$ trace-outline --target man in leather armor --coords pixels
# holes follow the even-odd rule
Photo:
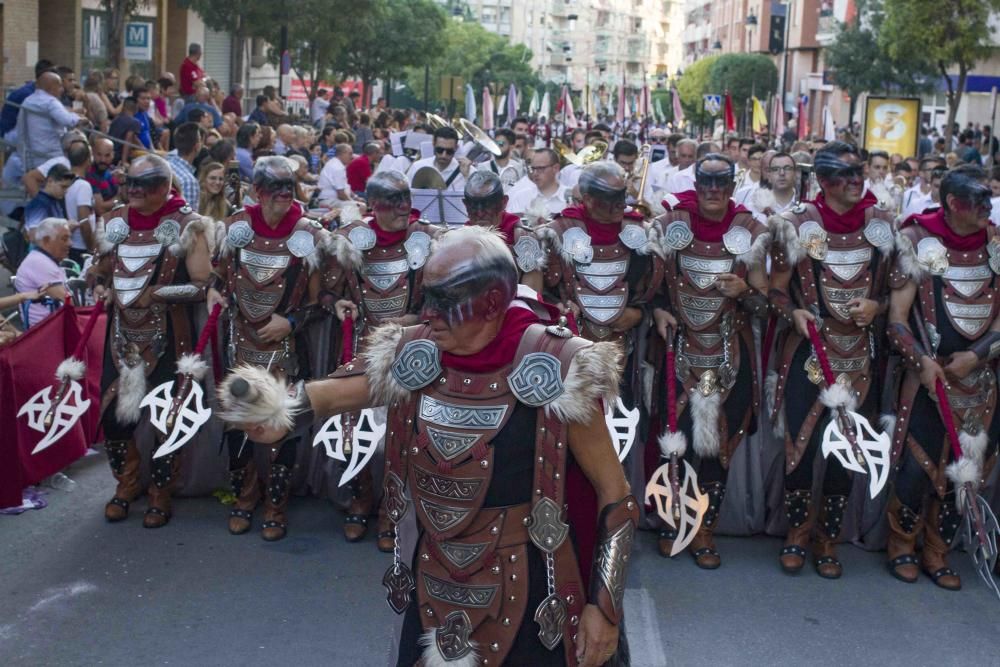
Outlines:
[[[484,227],[493,227],[499,231],[513,254],[520,274],[520,282],[539,292],[542,287],[542,270],[545,265],[545,257],[541,245],[529,227],[523,224],[520,217],[506,211],[508,197],[504,192],[503,185],[499,176],[490,171],[475,171],[467,179],[464,192],[464,202],[469,218],[466,224]]]
[[[379,403],[390,405],[385,492],[395,522],[414,511],[422,535],[412,561],[398,551],[383,580],[393,610],[404,614],[398,665],[601,665],[623,648],[620,628],[625,578],[639,511],[617,462],[598,399],[614,400],[621,356],[618,346],[575,338],[564,325],[548,324],[556,312],[535,300],[535,292],[517,284],[517,267],[501,239],[486,229],[468,227],[444,234],[428,261],[425,274],[425,324],[405,328],[390,324],[375,330],[362,357],[338,370],[333,378],[290,389],[291,410],[280,395],[274,404],[274,379],[241,368],[219,388],[225,419],[246,429],[255,440],[281,438],[294,420],[357,409]],[[569,527],[587,494],[595,493],[599,515],[591,570],[580,532]],[[593,525],[592,507],[581,524]]]
[[[837,141],[826,144],[815,156],[814,165],[821,191],[814,202],[800,204],[768,219],[774,239],[769,297],[775,314],[788,325],[778,338],[774,372],[767,378],[768,399],[785,451],[784,504],[790,526],[779,560],[783,570],[792,573],[802,570],[811,538],[814,564],[822,578],[840,578],[843,569],[835,551],[851,486],[850,476],[834,456],[826,460],[821,499],[812,499],[814,463],[827,424],[841,406],[875,421],[880,398],[879,330],[888,306],[888,278],[893,255],[893,213],[881,207],[873,194],[864,191],[863,164],[855,146]],[[812,321],[822,340],[837,386],[827,388],[806,327]]]
[[[905,370],[899,390],[893,440],[894,455],[900,456],[894,490],[888,509],[890,533],[888,544],[889,571],[897,578],[912,584],[923,570],[938,586],[955,591],[961,587],[959,575],[948,567],[947,554],[960,523],[961,493],[966,482],[979,489],[995,463],[1000,423],[995,417],[997,397],[996,359],[1000,352],[1000,236],[990,222],[990,191],[980,168],[963,166],[944,175],[940,189],[941,209],[909,217],[902,225],[896,239],[897,260],[890,279],[889,341],[901,356]],[[963,454],[956,462],[949,446],[935,391],[936,381],[943,381]],[[924,547],[918,560],[916,541],[922,532]]]
[[[366,195],[372,216],[340,226],[328,240],[327,251],[334,261],[328,262],[322,291],[334,300],[336,316],[342,321],[349,315],[354,323],[354,353],[361,348],[375,327],[387,322],[408,326],[416,324],[422,302],[421,289],[423,266],[429,254],[432,239],[440,232],[440,228],[420,219],[419,214],[412,206],[408,181],[400,171],[389,170],[373,174],[366,186]],[[352,498],[345,517],[344,532],[347,541],[360,541],[366,533],[369,517],[375,506],[374,482],[370,468],[366,467],[350,483]],[[379,550],[392,551],[394,533],[384,509],[380,505],[377,528]],[[351,415],[353,422],[359,415]]]
[[[751,431],[757,404],[757,396],[752,318],[766,315],[767,276],[765,264],[771,235],[746,209],[730,200],[735,186],[735,167],[730,157],[710,152],[695,164],[695,190],[670,195],[662,202],[667,211],[652,223],[665,266],[661,292],[655,300],[654,317],[659,335],[672,343],[676,351],[675,378],[656,382],[661,403],[665,400],[665,381],[676,381],[678,429],[686,438],[665,439],[680,448],[676,451],[662,451],[666,456],[675,454],[692,462],[709,504],[698,531],[688,547],[700,568],[715,569],[722,563],[712,539],[724,496],[728,466],[738,445]],[[678,532],[669,528],[661,530],[658,547],[662,556],[669,556]]]
[[[535,229],[547,253],[544,281],[547,297],[565,312],[574,314],[580,335],[589,340],[614,342],[621,346],[627,360],[620,390],[622,403],[627,411],[639,410],[635,444],[623,462],[630,484],[637,486],[644,484],[643,453],[647,425],[641,380],[650,302],[662,280],[662,265],[649,238],[649,227],[640,212],[626,207],[626,173],[617,163],[601,161],[586,165],[579,177],[580,204],[566,208],[552,222]]]
[[[89,277],[96,297],[110,303],[102,383],[102,425],[108,458],[117,483],[114,495],[105,508],[105,519],[114,522],[126,519],[130,504],[140,493],[139,470],[141,457],[134,435],[142,416],[140,404],[148,389],[172,379],[180,356],[192,350],[192,304],[204,300],[204,287],[211,274],[211,238],[206,222],[171,189],[171,168],[161,157],[147,154],[131,162],[125,184],[129,204],[116,207],[105,216],[104,232]],[[153,529],[165,525],[171,517],[171,494],[179,482],[180,460],[177,452],[152,460],[149,502],[142,525]]]
[[[254,165],[253,186],[258,202],[238,211],[219,225],[218,255],[214,283],[208,291],[207,305],[210,311],[217,303],[228,309],[228,349],[230,365],[250,365],[268,370],[277,377],[297,379],[308,373],[301,367],[296,347],[296,334],[304,329],[313,314],[320,287],[321,247],[327,234],[319,223],[304,216],[303,208],[294,200],[296,165],[282,156],[260,158]],[[225,434],[228,451],[230,478],[236,501],[228,519],[228,530],[234,535],[247,533],[251,527],[252,516],[263,495],[264,504],[263,539],[270,541],[283,539],[287,531],[287,509],[299,435],[295,434],[268,448],[268,466],[266,472],[259,471],[254,458],[254,443],[233,429]]]

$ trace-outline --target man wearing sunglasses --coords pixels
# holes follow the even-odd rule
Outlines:
[[[384,487],[394,519],[419,525],[419,542],[399,545],[383,579],[391,608],[402,616],[397,665],[604,665],[617,652],[628,655],[622,622],[623,594],[640,510],[614,455],[599,399],[615,400],[622,351],[615,343],[583,341],[555,321],[559,312],[537,300],[535,292],[517,283],[517,268],[505,243],[489,230],[472,226],[449,231],[436,243],[425,265],[423,324],[403,328],[390,324],[377,328],[359,359],[340,368],[331,378],[293,387],[294,403],[286,403],[287,387],[270,377],[238,368],[223,384],[219,392],[225,417],[242,424],[252,440],[281,440],[300,411],[300,421],[391,403],[385,448],[388,467]],[[586,532],[593,537],[593,551],[576,540]],[[580,575],[592,572],[586,587]]]
[[[513,154],[516,135],[511,129],[502,128],[495,133],[495,142],[501,152],[500,156],[494,157],[477,165],[477,170],[487,170],[499,176],[503,186],[504,192],[510,194],[512,187],[526,175],[525,163]]]
[[[782,426],[785,457],[784,503],[790,527],[779,560],[784,572],[797,573],[804,566],[810,541],[814,565],[821,578],[840,578],[843,569],[834,549],[841,531],[852,479],[834,456],[827,457],[819,499],[812,497],[814,462],[823,442],[826,426],[841,406],[857,412],[876,424],[880,384],[872,380],[880,374],[876,344],[888,303],[888,282],[893,252],[893,211],[881,208],[874,194],[864,191],[864,166],[854,145],[835,140],[826,144],[814,157],[814,169],[821,191],[816,199],[768,219],[775,239],[769,297],[774,312],[789,325],[778,337],[774,355],[776,371],[769,376],[767,385],[774,423]],[[817,327],[838,384],[827,388],[808,334],[809,321]]]
[[[949,171],[942,179],[940,190],[941,208],[929,213],[912,216],[902,223],[897,244],[898,259],[890,280],[889,341],[902,357],[905,373],[898,395],[893,444],[902,454],[888,512],[890,533],[888,545],[889,570],[896,578],[909,583],[916,581],[921,570],[938,586],[955,591],[962,586],[958,574],[949,568],[946,557],[961,522],[961,494],[966,483],[971,483],[974,494],[995,462],[1000,423],[996,416],[996,360],[1000,354],[1000,234],[989,221],[991,202],[984,172],[977,166],[967,165]],[[963,455],[957,462],[950,449],[935,391],[938,380],[944,384]],[[922,532],[924,547],[918,559],[916,543]]]
[[[684,437],[664,439],[663,455],[685,458],[697,473],[698,485],[708,500],[708,508],[688,548],[700,569],[717,569],[722,562],[713,540],[725,492],[729,466],[737,448],[748,435],[751,421],[758,405],[754,363],[753,318],[767,315],[765,262],[771,235],[748,211],[731,200],[735,185],[734,160],[720,153],[708,153],[694,164],[695,189],[667,197],[663,204],[668,211],[653,222],[661,254],[665,261],[665,280],[655,301],[654,317],[659,335],[676,349],[675,378],[658,380],[660,414],[667,415],[665,381],[676,382],[678,432]],[[679,533],[670,527],[660,532],[658,547],[662,556],[669,557]]]
[[[466,224],[495,229],[499,231],[514,255],[519,273],[519,281],[537,291],[542,289],[542,270],[545,264],[545,257],[538,240],[530,228],[522,223],[520,216],[507,212],[508,197],[504,193],[503,186],[500,179],[496,174],[486,171],[478,171],[471,174],[465,186],[464,201],[469,218]]]
[[[294,200],[296,164],[283,156],[260,157],[254,165],[252,185],[258,202],[238,211],[223,222],[224,241],[220,245],[212,284],[208,291],[207,305],[210,312],[217,303],[228,309],[229,366],[248,365],[264,368],[278,377],[294,379],[308,375],[308,369],[300,367],[296,338],[313,315],[320,287],[320,269],[324,263],[320,244],[327,235],[320,224],[304,216],[303,208]],[[254,457],[255,443],[244,440],[242,433],[232,430],[226,433],[229,461],[230,480],[236,500],[228,519],[228,531],[235,535],[247,533],[264,488],[263,540],[281,540],[287,532],[287,507],[300,434],[267,448],[268,470],[258,470]]]
[[[123,186],[129,202],[113,209],[103,218],[103,236],[99,235],[98,254],[87,276],[97,298],[108,302],[108,323],[102,391],[104,408],[101,423],[106,440],[105,446],[117,486],[113,497],[105,507],[105,518],[113,523],[127,518],[130,503],[141,493],[139,476],[140,454],[134,437],[144,416],[139,405],[149,389],[174,378],[193,340],[193,303],[204,301],[204,288],[211,275],[211,231],[206,220],[197,215],[183,199],[171,191],[171,168],[165,160],[152,154],[133,159]],[[171,494],[179,482],[180,456],[176,453],[151,460],[152,481],[148,490],[149,504],[142,523],[149,528],[162,527],[171,517]]]
[[[366,196],[371,216],[340,226],[330,238],[326,250],[334,260],[324,273],[323,287],[324,301],[332,300],[336,316],[342,322],[349,316],[354,323],[354,342],[356,350],[362,349],[378,326],[387,322],[409,326],[417,324],[422,303],[422,275],[432,240],[441,230],[419,218],[419,211],[412,208],[410,188],[406,178],[401,172],[389,170],[376,173],[366,183]],[[376,507],[372,473],[369,465],[350,481],[351,500],[347,509],[343,531],[349,542],[362,541],[367,531],[369,516]],[[392,552],[395,535],[382,503],[379,508],[378,525],[378,548],[385,552]],[[359,414],[351,417],[352,423],[358,423]]]
[[[648,422],[642,416],[640,373],[646,350],[649,305],[662,279],[662,264],[653,253],[653,245],[649,240],[649,227],[642,215],[626,206],[626,173],[617,163],[600,160],[581,169],[579,183],[582,203],[565,208],[553,221],[536,229],[548,253],[544,279],[549,300],[574,315],[582,337],[595,341],[612,341],[618,343],[627,355],[625,370],[619,389],[625,411],[640,410],[635,444],[623,463],[633,488],[641,488],[644,482],[642,446]]]
[[[440,175],[445,184],[445,189],[459,192],[463,191],[465,183],[465,177],[456,158],[459,142],[459,137],[456,131],[450,127],[442,127],[434,131],[432,140],[434,155],[414,162],[410,167],[407,175],[411,182],[418,171],[425,167],[433,167]]]

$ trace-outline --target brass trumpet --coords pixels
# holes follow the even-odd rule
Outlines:
[[[640,148],[637,160],[632,172],[634,175],[638,170],[639,176],[639,181],[638,190],[635,194],[636,203],[634,204],[633,208],[641,213],[646,218],[652,217],[652,207],[645,199],[644,195],[647,183],[651,152],[651,144],[643,144]]]

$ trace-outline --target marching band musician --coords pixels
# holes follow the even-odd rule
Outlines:
[[[735,185],[735,163],[727,156],[711,152],[695,164],[695,189],[666,199],[663,204],[667,211],[652,223],[666,266],[662,291],[655,301],[654,318],[661,338],[675,340],[678,428],[693,446],[671,453],[695,462],[701,491],[708,498],[708,507],[698,531],[688,546],[699,568],[716,569],[722,562],[712,539],[725,494],[727,471],[737,446],[745,439],[757,407],[757,397],[752,319],[767,314],[765,259],[770,245],[770,233],[746,209],[730,201]],[[678,531],[668,527],[660,532],[658,547],[662,556],[669,557]]]
[[[418,171],[425,167],[433,167],[440,175],[445,184],[445,190],[449,190],[461,192],[464,187],[466,177],[461,168],[456,155],[459,145],[459,135],[455,129],[445,126],[435,130],[432,136],[434,156],[417,160],[411,165],[407,174],[411,184]]]
[[[218,258],[213,282],[208,290],[207,303],[210,312],[217,303],[229,311],[228,346],[230,366],[247,365],[262,368],[280,378],[298,379],[307,376],[309,370],[300,366],[296,337],[313,319],[320,286],[321,248],[327,233],[319,222],[309,219],[293,196],[296,183],[294,162],[280,156],[258,158],[253,171],[253,188],[258,202],[234,213],[219,225]],[[236,500],[228,519],[228,531],[236,536],[250,531],[253,514],[263,495],[264,509],[262,536],[267,542],[283,539],[287,532],[287,509],[300,435],[296,434],[267,447],[268,469],[260,472],[254,458],[255,442],[245,439],[241,431],[231,430],[225,434],[229,460],[230,483]]]
[[[834,457],[827,458],[821,498],[813,499],[813,470],[826,425],[840,409],[852,410],[872,420],[877,416],[880,393],[877,329],[869,329],[886,311],[888,300],[888,275],[893,253],[893,212],[880,207],[876,198],[863,190],[863,166],[855,146],[834,140],[816,153],[814,164],[821,191],[814,202],[799,204],[768,220],[774,239],[769,298],[774,312],[789,325],[777,339],[776,372],[768,376],[767,388],[772,422],[779,425],[785,453],[784,505],[790,526],[779,560],[783,570],[790,573],[801,571],[811,539],[815,569],[822,578],[837,579],[843,570],[835,551],[851,486],[850,476]],[[838,386],[826,387],[817,354],[811,344],[806,322],[814,323]],[[792,160],[781,153],[770,162],[783,170]],[[784,182],[784,172],[775,176]]]
[[[106,214],[98,254],[87,276],[96,298],[109,300],[108,329],[102,378],[102,425],[109,462],[118,486],[105,508],[105,518],[112,523],[126,519],[130,504],[139,494],[140,453],[134,436],[142,417],[140,404],[148,388],[173,379],[179,357],[192,349],[194,303],[204,300],[204,286],[210,278],[212,237],[206,222],[171,188],[172,173],[168,163],[156,155],[144,155],[132,161],[124,185],[129,204],[116,207]],[[177,452],[152,460],[152,482],[148,490],[149,504],[142,522],[146,528],[159,528],[171,518],[171,494],[179,483],[180,457]]]
[[[500,151],[500,156],[490,156],[490,159],[480,163],[475,167],[480,170],[487,170],[499,176],[505,193],[510,194],[513,186],[525,176],[526,171],[524,162],[513,154],[514,145],[516,140],[516,134],[511,130],[504,127],[496,131],[494,139],[496,144]],[[467,158],[459,158],[460,162]]]

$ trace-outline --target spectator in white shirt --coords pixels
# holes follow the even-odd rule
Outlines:
[[[901,213],[904,218],[920,213],[933,203],[932,192],[932,173],[934,169],[943,166],[940,160],[935,157],[927,157],[920,160],[919,166],[918,177],[915,184],[904,192]]]
[[[464,192],[465,179],[455,155],[458,148],[458,134],[452,127],[443,127],[436,130],[433,135],[433,144],[434,156],[415,161],[406,174],[412,186],[414,176],[421,169],[425,167],[431,167],[439,173],[444,181],[446,190]]]
[[[569,191],[559,180],[560,164],[558,155],[553,149],[541,148],[533,152],[528,169],[530,184],[517,189],[511,196],[507,206],[507,211],[513,214],[528,218],[528,224],[532,226],[543,223],[555,216],[568,206],[567,196]]]
[[[50,71],[42,73],[36,81],[36,90],[24,100],[17,122],[17,137],[25,172],[29,171],[46,160],[64,155],[60,139],[67,130],[83,122],[85,113],[82,108],[76,113],[67,110],[60,100],[63,90],[62,81],[58,74]]]
[[[694,165],[701,147],[692,139],[683,139],[678,142],[676,151],[677,159],[677,171],[670,175],[666,182],[665,192],[672,194],[694,189]]]
[[[889,155],[886,151],[876,150],[869,153],[867,164],[867,176],[866,189],[871,190],[873,185],[883,184],[887,187],[891,184],[885,183],[890,173],[890,160]]]
[[[351,200],[352,198],[347,179],[346,167],[353,158],[353,149],[349,143],[335,145],[335,156],[326,163],[320,173],[318,181],[320,203],[328,205],[341,201]]]
[[[763,144],[754,144],[749,146],[747,153],[747,170],[744,174],[742,181],[734,193],[732,199],[739,204],[747,206],[757,189],[761,186],[762,178],[761,163],[762,165],[762,158],[767,149]]]
[[[87,143],[76,143],[71,146],[68,153],[71,170],[76,178],[65,192],[65,206],[72,234],[69,257],[82,266],[84,262],[84,254],[92,251],[96,248],[95,233],[96,217],[94,211],[94,197],[92,185],[85,178],[92,161],[91,149]]]
[[[314,126],[321,127],[329,108],[330,104],[329,100],[327,99],[328,91],[322,88],[317,91],[317,94],[312,103],[310,109],[310,116],[311,122]]]
[[[66,275],[59,263],[67,258],[70,250],[70,234],[69,223],[66,219],[47,218],[36,227],[34,238],[36,246],[27,256],[18,268],[15,278],[15,288],[18,292],[37,293],[43,292],[57,304],[61,305],[66,299]],[[49,314],[53,308],[43,303],[32,303],[28,308],[28,326],[33,326]]]

